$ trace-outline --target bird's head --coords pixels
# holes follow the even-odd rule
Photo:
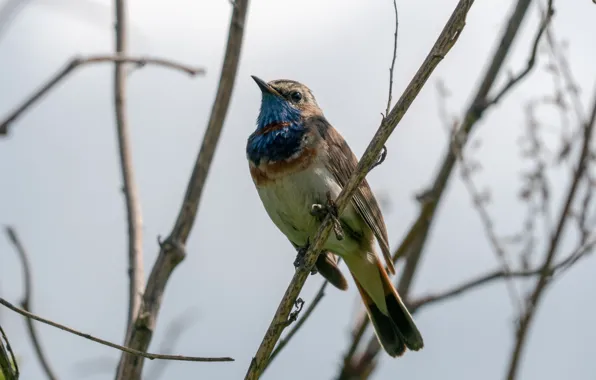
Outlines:
[[[267,83],[256,76],[252,76],[262,92],[262,98],[261,107],[257,123],[259,128],[262,128],[273,123],[299,123],[306,118],[313,116],[323,115],[311,91],[307,86],[295,81],[283,79],[274,80]]]

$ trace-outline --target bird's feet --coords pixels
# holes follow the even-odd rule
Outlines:
[[[331,197],[331,193],[327,191],[327,201],[325,205],[319,204],[312,204],[310,214],[322,220],[328,213],[333,220],[333,226],[335,235],[338,240],[343,240],[343,231],[339,219],[339,214],[337,206],[334,201]]]
[[[307,241],[305,245],[297,248],[297,255],[295,259],[294,264],[295,268],[299,269],[304,267],[305,265],[305,256],[310,246],[310,242],[308,238]],[[313,275],[317,273],[319,273],[318,272],[315,265],[311,270],[311,274]]]

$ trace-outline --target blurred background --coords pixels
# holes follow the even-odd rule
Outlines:
[[[175,271],[167,287],[157,329],[149,351],[199,356],[233,356],[235,363],[146,362],[145,379],[242,379],[294,272],[295,251],[269,219],[253,186],[245,156],[246,139],[254,129],[261,95],[250,74],[268,80],[284,78],[300,81],[312,89],[327,118],[344,136],[358,157],[363,153],[379,124],[386,106],[395,21],[392,1],[305,0],[299,1],[253,0],[249,7],[238,75],[230,107],[183,262]],[[79,69],[24,115],[0,142],[0,224],[14,226],[30,255],[34,289],[32,309],[37,314],[114,342],[123,342],[127,309],[127,232],[113,108],[113,65],[99,64]],[[145,265],[148,274],[158,252],[157,235],[167,236],[177,215],[212,106],[224,52],[232,6],[227,0],[128,0],[130,55],[159,56],[207,69],[206,76],[193,78],[172,70],[147,65],[128,76],[128,108],[135,168],[142,203]],[[415,195],[429,186],[449,144],[449,132],[439,107],[460,118],[471,99],[516,0],[485,0],[474,3],[459,41],[441,63],[387,143],[388,158],[367,177],[383,207],[392,249],[396,248],[420,210]],[[422,310],[414,316],[425,339],[425,349],[394,360],[382,353],[372,379],[503,379],[515,340],[516,309],[502,280]],[[6,12],[0,30],[0,115],[6,115],[75,54],[113,53],[113,4],[107,0],[29,0]],[[521,174],[529,165],[518,144],[528,129],[527,103],[550,94],[557,85],[548,67],[546,49],[540,48],[536,67],[530,76],[484,115],[472,136],[475,146],[469,153],[482,167],[473,176],[478,189],[491,191],[486,207],[498,236],[511,236],[523,230],[528,208],[520,199]],[[519,373],[519,379],[595,379],[595,258],[589,255],[550,285],[530,330]],[[439,209],[410,293],[413,298],[451,287],[500,265],[466,187],[455,172]],[[353,282],[346,293],[329,287],[321,304],[264,375],[265,379],[333,379],[337,374],[361,305]],[[556,1],[551,31],[564,50],[583,107],[589,114],[596,75],[596,6],[591,0]],[[398,1],[399,31],[394,79],[394,99],[398,98],[424,59],[458,1],[452,0]],[[112,378],[120,352],[44,325],[38,326],[42,343],[60,379]],[[0,307],[0,320],[19,359],[23,379],[45,379],[33,352],[22,316]],[[21,263],[8,239],[0,237],[0,296],[16,304],[23,294]],[[506,71],[517,72],[525,66],[540,22],[542,2],[534,1],[505,64]],[[555,218],[570,179],[571,163],[554,169],[548,179]],[[542,112],[543,140],[557,147],[563,122],[557,110]],[[323,278],[311,275],[301,296],[309,305]],[[537,228],[535,263],[539,263],[546,242],[544,230]],[[570,230],[561,243],[561,257],[573,249],[577,236]],[[515,282],[522,299],[533,286],[533,279]],[[578,129],[578,121],[571,116],[567,125]],[[521,266],[519,258],[511,257],[511,266]],[[438,86],[450,96],[439,96]]]

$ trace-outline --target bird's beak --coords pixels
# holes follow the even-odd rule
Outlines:
[[[277,91],[264,81],[256,76],[252,75],[253,80],[255,81],[261,90],[263,94],[270,94],[274,95],[281,96]]]

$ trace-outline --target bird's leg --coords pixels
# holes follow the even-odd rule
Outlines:
[[[318,217],[321,221],[328,213],[332,218],[334,223],[333,226],[335,235],[338,240],[343,240],[344,237],[342,228],[339,219],[338,210],[336,205],[334,201],[331,197],[331,193],[328,191],[326,195],[327,197],[327,202],[325,205],[319,204],[313,204],[311,207],[311,215]]]
[[[308,237],[305,246],[297,247],[297,254],[296,258],[294,262],[294,266],[297,268],[301,268],[304,267],[305,263],[304,259],[307,251],[310,246],[310,240]]]

